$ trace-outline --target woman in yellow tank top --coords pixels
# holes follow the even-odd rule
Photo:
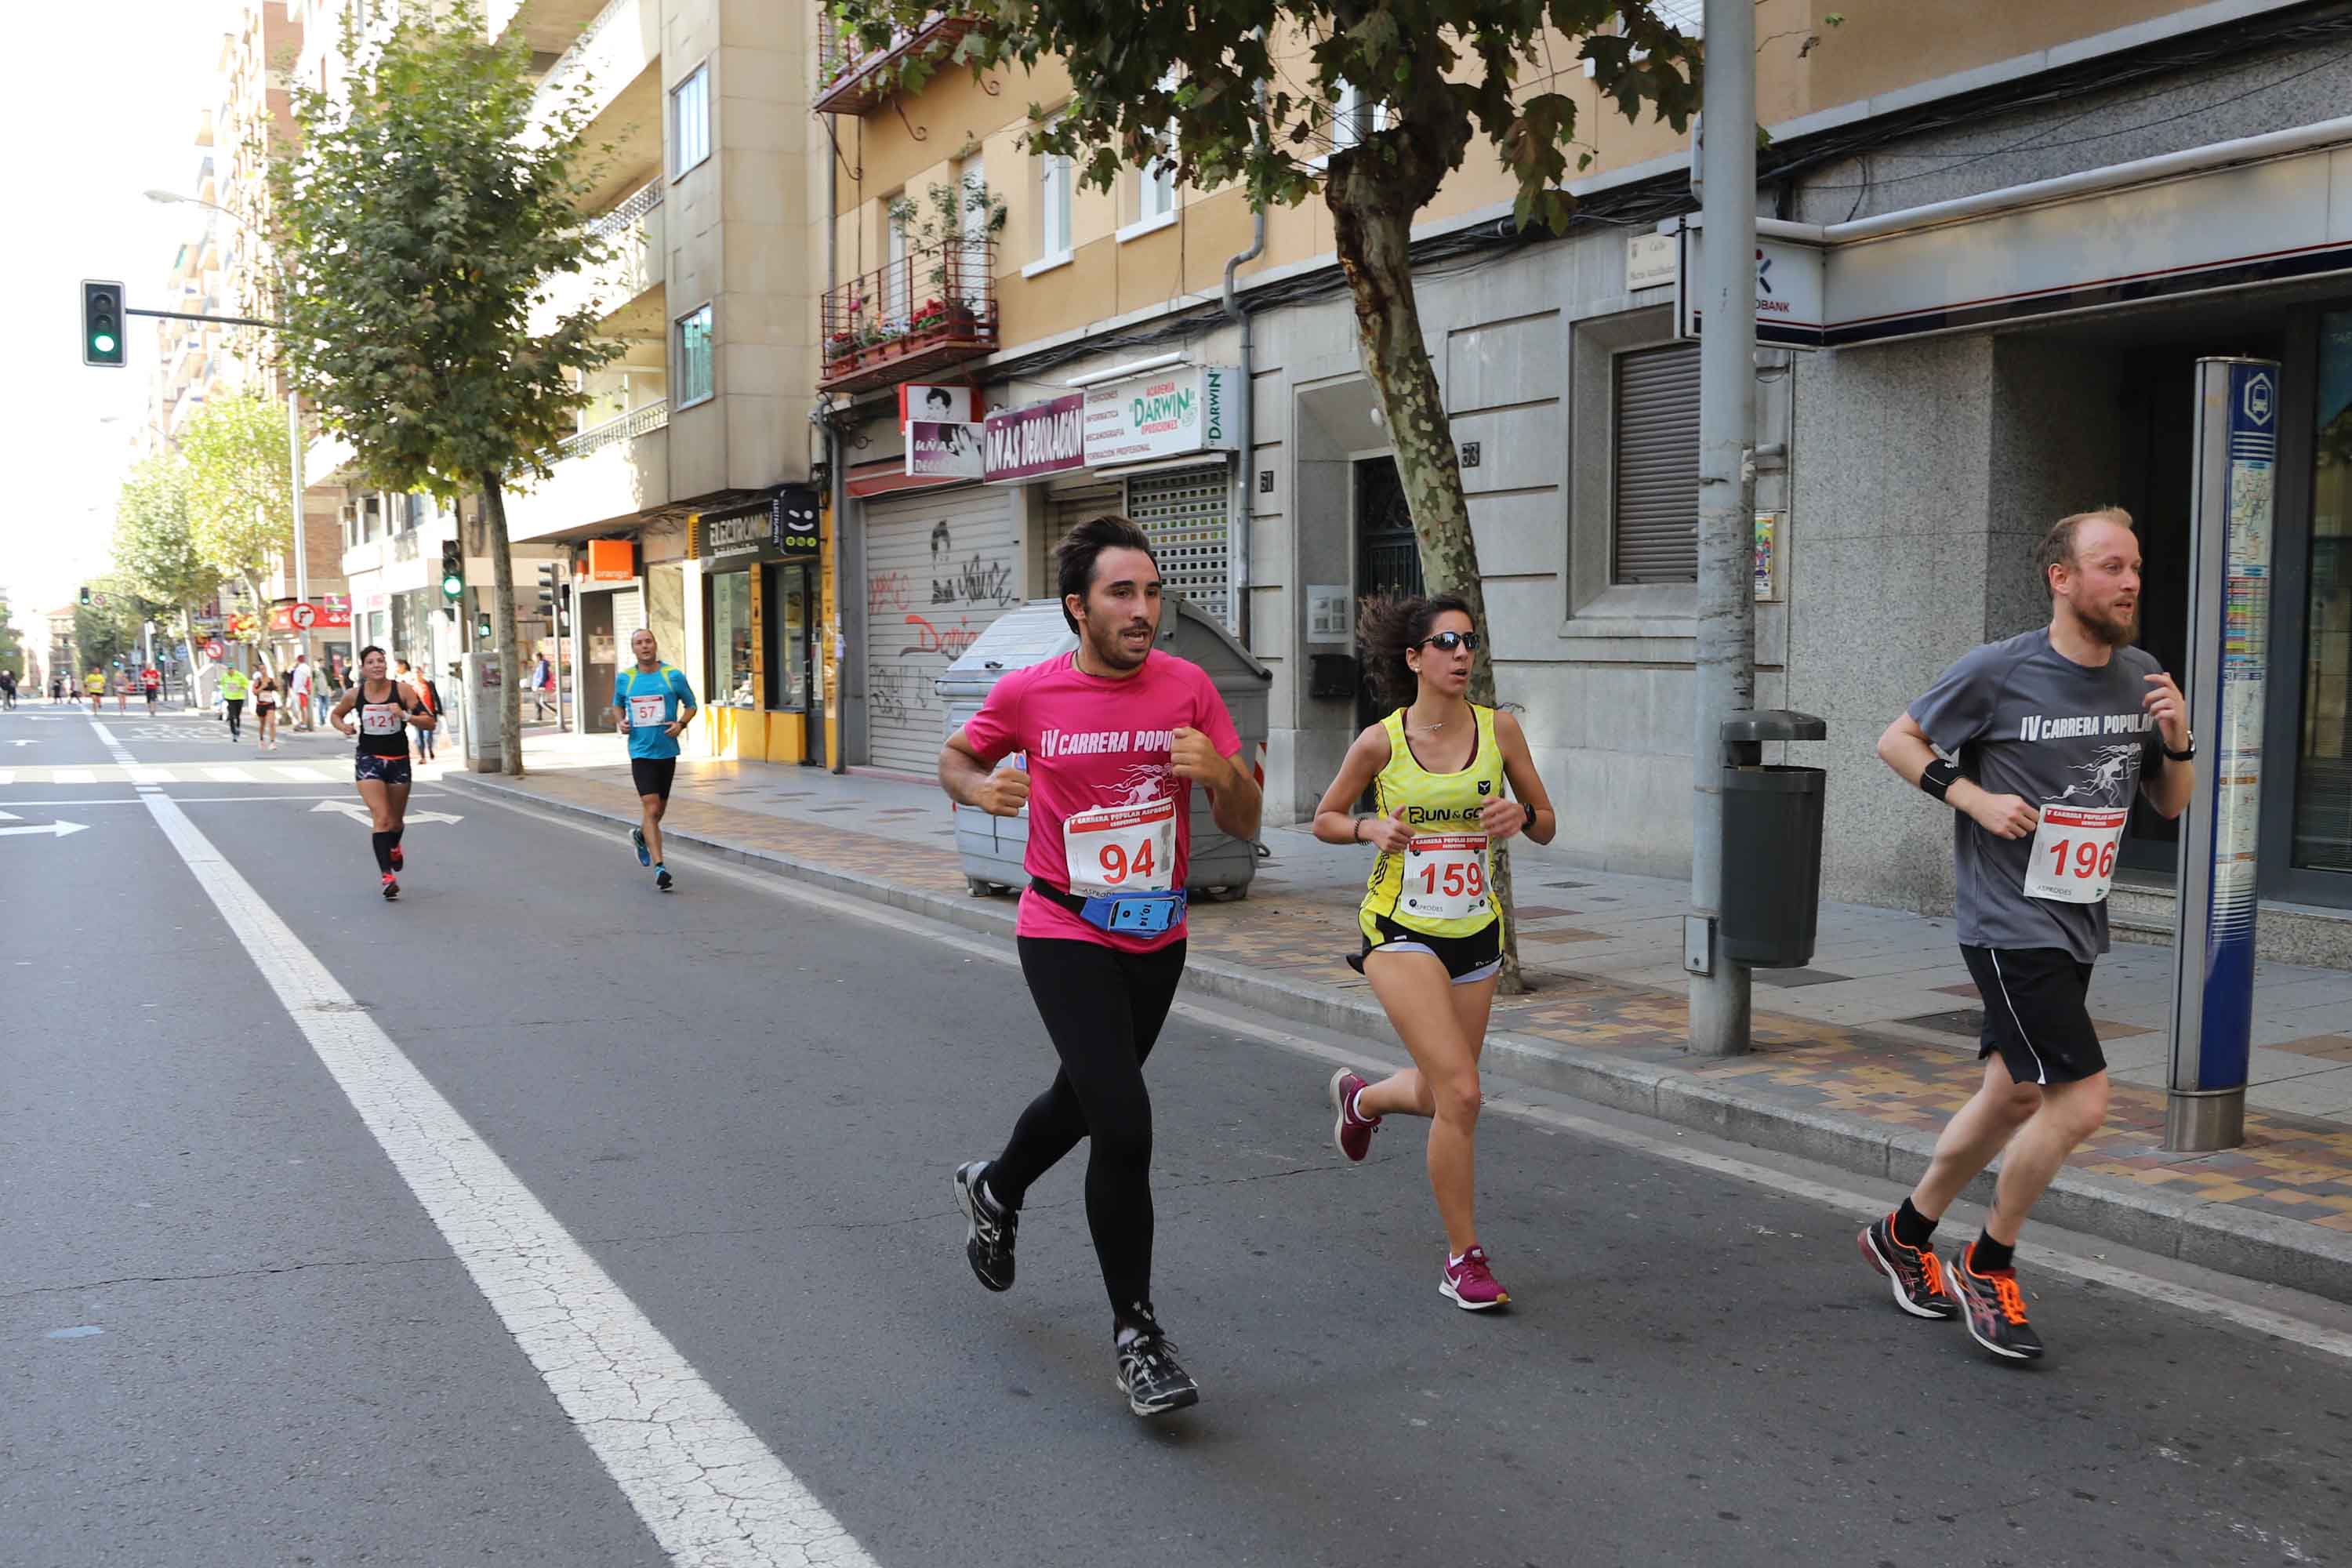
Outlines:
[[[1364,973],[1416,1065],[1373,1084],[1343,1068],[1330,1081],[1335,1143],[1350,1162],[1365,1158],[1372,1132],[1390,1112],[1430,1118],[1427,1165],[1449,1247],[1440,1292],[1469,1311],[1501,1307],[1511,1300],[1492,1273],[1475,1225],[1475,1132],[1482,1095],[1477,1073],[1502,951],[1503,918],[1491,892],[1491,846],[1521,831],[1537,843],[1549,843],[1558,825],[1518,722],[1509,714],[1468,702],[1466,692],[1479,637],[1465,603],[1453,596],[1370,599],[1359,620],[1359,637],[1376,691],[1396,708],[1358,737],[1318,808],[1314,830],[1325,842],[1370,844],[1377,852],[1359,916],[1363,950],[1349,962]],[[1376,814],[1359,817],[1354,808],[1369,787],[1375,793]]]

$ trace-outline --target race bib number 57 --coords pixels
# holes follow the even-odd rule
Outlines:
[[[2048,805],[2042,809],[2024,885],[2028,897],[2077,904],[2094,904],[2105,900],[2111,890],[2119,842],[2129,816],[2126,808]]]
[[[630,723],[633,729],[658,729],[667,725],[667,699],[660,695],[646,696],[632,696],[628,702]]]

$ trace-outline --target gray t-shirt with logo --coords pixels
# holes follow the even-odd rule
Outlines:
[[[2160,733],[2142,704],[2158,661],[2140,647],[2117,647],[2103,668],[2080,665],[2053,648],[2046,627],[1974,649],[1951,666],[1908,711],[1937,748],[1956,760],[1963,774],[1992,795],[2016,795],[2038,809],[2047,805],[2129,807],[2142,774],[2163,767]],[[2027,896],[2024,889],[2034,838],[2004,839],[1988,832],[1965,814],[1954,811],[1958,925],[1962,944],[2000,948],[2065,948],[2078,963],[2090,963],[2109,948],[2106,902],[2078,904]]]

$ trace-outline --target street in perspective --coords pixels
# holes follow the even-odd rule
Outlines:
[[[676,0],[107,0],[126,104],[67,174],[84,224],[5,262],[18,297],[79,328],[36,354],[55,397],[23,415],[25,501],[0,526],[0,1568],[367,1563],[909,1568],[937,1564],[2305,1564],[2352,1562],[2352,232],[2337,195],[2352,147],[2352,7],[2336,0],[2122,0],[2029,8],[1705,0],[1420,7]],[[72,47],[65,19],[26,17],[26,60]],[[81,114],[21,66],[35,118]]]

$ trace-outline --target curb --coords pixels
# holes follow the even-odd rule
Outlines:
[[[1673,1064],[1568,1051],[1548,1040],[1501,1031],[1489,1034],[1486,1058],[1507,1075],[1587,1101],[1874,1178],[1910,1184],[1926,1168],[1936,1140],[1925,1131],[1883,1127],[1859,1118],[1759,1101]],[[2219,1271],[2352,1304],[2352,1234],[2139,1185],[2097,1173],[2064,1169],[2036,1206],[2036,1216],[2052,1224]],[[1013,923],[1009,905],[909,889],[873,878],[667,827],[664,836],[727,860],[982,933],[1009,936]],[[1195,957],[1186,964],[1187,984],[1212,996],[1253,1006],[1294,1022],[1395,1041],[1384,1014],[1376,1004],[1213,958]],[[496,795],[584,820],[627,826],[633,820],[619,814],[551,799],[486,775],[460,774],[442,779],[444,786]],[[1993,1176],[1987,1173],[1962,1194],[1980,1205],[1991,1198]]]

